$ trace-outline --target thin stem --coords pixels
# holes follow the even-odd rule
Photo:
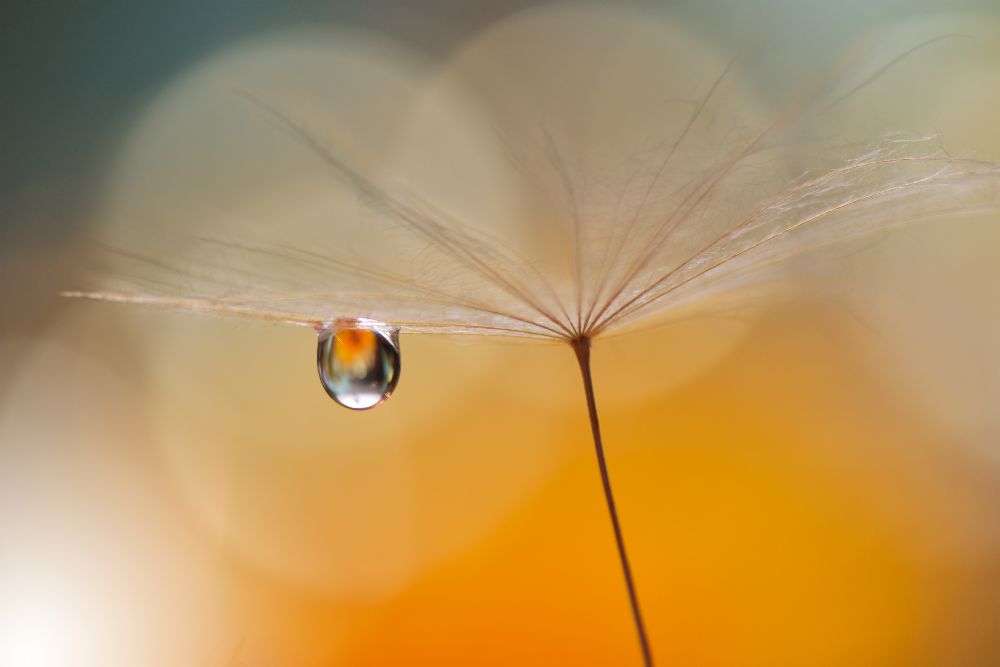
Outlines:
[[[644,667],[653,667],[653,660],[649,642],[641,612],[627,552],[617,512],[602,442],[591,373],[590,356],[590,338],[582,336],[571,341],[571,345],[575,351],[581,372],[597,459],[603,486],[604,494],[614,533],[621,567],[628,593],[634,622],[643,657]]]

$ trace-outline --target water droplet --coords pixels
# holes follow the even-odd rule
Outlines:
[[[397,385],[401,368],[397,329],[366,320],[352,320],[335,323],[332,327],[323,329],[319,332],[317,360],[319,374],[325,390],[339,405],[356,410],[369,409],[387,400]]]

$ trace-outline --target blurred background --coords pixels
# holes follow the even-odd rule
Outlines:
[[[574,360],[565,346],[403,335],[403,376],[396,397],[374,412],[349,413],[330,402],[317,383],[312,331],[60,298],[57,292],[85,284],[97,243],[125,225],[192,226],[149,145],[200,121],[184,102],[202,74],[253,61],[252,54],[325,42],[402,90],[457,54],[479,35],[538,2],[428,0],[420,3],[108,2],[69,7],[10,1],[0,9],[2,122],[0,140],[0,666],[40,666],[631,665],[639,656],[600,487]],[[994,215],[905,229],[799,276],[796,294],[736,316],[704,317],[597,341],[593,361],[612,477],[658,664],[686,665],[1000,665],[1000,349],[1000,236]],[[940,132],[951,152],[995,161],[999,157],[1000,11],[993,2],[733,2],[660,3],[694,40],[723,55],[777,35],[800,60],[784,60],[744,84],[759,98],[808,72],[810,64],[908,31],[925,36],[979,30],[986,36],[914,61],[890,96],[834,130],[848,136],[863,126]],[[406,124],[408,108],[385,101],[357,111],[379,118],[369,131]],[[178,152],[179,163],[217,174],[229,168],[224,156]]]

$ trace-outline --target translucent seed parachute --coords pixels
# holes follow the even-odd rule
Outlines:
[[[996,205],[997,165],[948,153],[940,137],[879,128],[862,142],[827,134],[868,90],[892,83],[893,66],[924,51],[947,48],[948,35],[906,45],[878,62],[832,64],[782,99],[764,103],[747,87],[754,56],[716,57],[664,18],[602,8],[532,11],[501,23],[476,38],[444,68],[412,84],[413,145],[426,162],[389,155],[403,166],[376,161],[356,140],[357,131],[336,118],[336,108],[318,117],[308,91],[284,91],[252,70],[233,73],[231,63],[212,73],[187,101],[195,108],[211,95],[246,127],[233,141],[259,140],[262,151],[277,144],[316,180],[297,191],[275,173],[272,198],[291,203],[286,214],[276,217],[244,191],[234,192],[247,206],[231,213],[233,196],[203,195],[189,182],[183,191],[202,208],[158,212],[158,224],[132,218],[104,241],[110,249],[98,290],[72,290],[69,295],[317,326],[336,317],[368,317],[412,332],[494,334],[565,340],[602,334],[669,316],[680,304],[715,304],[729,291],[769,277],[768,269],[810,250],[841,245],[898,225]],[[471,145],[479,154],[431,152],[450,140]],[[463,181],[463,171],[474,171],[483,162],[492,181]],[[456,214],[462,199],[475,201],[472,215]],[[261,58],[275,68],[283,55],[265,52]],[[240,87],[220,89],[220,82],[235,79]],[[387,89],[401,85],[383,74]]]

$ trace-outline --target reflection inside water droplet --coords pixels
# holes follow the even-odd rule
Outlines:
[[[351,321],[347,323],[336,323],[333,327],[321,330],[319,334],[317,361],[319,374],[325,390],[337,403],[351,409],[360,410],[371,408],[385,401],[393,392],[398,381],[401,366],[398,339],[398,330],[367,321]]]

